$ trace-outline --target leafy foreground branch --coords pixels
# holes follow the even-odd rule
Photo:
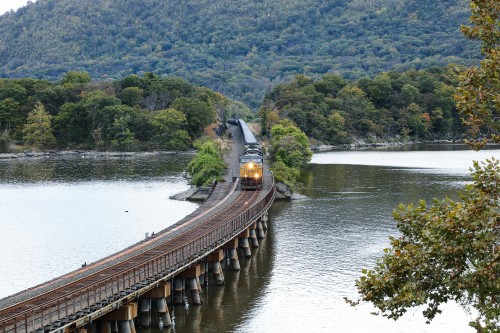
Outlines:
[[[345,300],[355,307],[362,301],[369,301],[379,310],[378,314],[397,320],[410,308],[416,306],[424,306],[423,314],[429,323],[440,311],[440,305],[452,300],[462,305],[466,309],[474,308],[477,312],[477,319],[469,324],[479,332],[500,332],[500,236],[499,193],[500,173],[499,160],[492,159],[481,165],[475,161],[472,174],[474,182],[466,187],[461,194],[461,202],[456,202],[450,199],[439,201],[435,198],[432,206],[428,207],[423,200],[416,206],[400,206],[394,213],[401,236],[397,238],[391,238],[391,247],[384,250],[385,254],[378,260],[373,270],[363,270],[363,275],[355,282],[362,299],[355,301]]]

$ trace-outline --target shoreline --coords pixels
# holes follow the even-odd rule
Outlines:
[[[69,157],[92,158],[129,158],[151,156],[170,156],[174,155],[187,156],[191,156],[195,154],[195,150],[181,151],[158,151],[142,152],[144,151],[130,152],[106,151],[105,152],[92,150],[48,150],[39,152],[27,151],[16,153],[0,153],[0,160],[28,159],[32,159],[52,157]]]
[[[351,150],[371,148],[386,148],[407,146],[419,144],[465,144],[461,138],[456,140],[432,140],[412,141],[408,141],[380,142],[372,143],[366,142],[362,140],[357,140],[353,143],[349,144],[333,145],[321,145],[311,146],[310,149],[314,152],[323,152],[337,150]]]

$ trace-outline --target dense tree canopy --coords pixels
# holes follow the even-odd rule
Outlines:
[[[333,74],[327,74],[320,80],[315,80],[299,74],[292,82],[276,86],[271,93],[267,94],[259,113],[261,117],[263,131],[267,132],[279,119],[288,118],[310,137],[328,144],[339,144],[348,143],[358,137],[371,140],[385,140],[398,137],[402,139],[416,138],[421,139],[440,139],[462,137],[463,130],[453,97],[455,88],[458,84],[458,77],[453,65],[439,68],[435,67],[427,70],[382,73],[373,78],[362,78],[353,82]]]
[[[286,1],[264,0],[182,0],[106,0],[78,1],[39,0],[22,9],[0,16],[0,77],[34,77],[54,80],[70,70],[88,71],[94,79],[116,78],[121,79],[131,74],[142,75],[147,72],[179,76],[200,85],[205,85],[257,108],[265,92],[274,85],[302,73],[316,78],[331,70],[351,79],[374,75],[383,71],[394,70],[418,69],[450,63],[468,64],[479,58],[479,50],[475,45],[467,44],[456,23],[466,24],[469,13],[466,2],[461,0],[434,1],[356,0],[296,0]],[[85,81],[85,77],[68,77],[68,81],[74,83]]]
[[[309,148],[309,142],[307,137],[303,132],[288,121],[284,120],[272,127],[270,135],[271,139],[271,147],[270,154],[273,165],[272,169],[276,180],[284,183],[293,188],[300,174],[301,169],[310,161],[312,154]]]
[[[67,72],[58,83],[34,79],[0,79],[0,133],[2,133],[2,150],[6,150],[11,139],[19,142],[24,138],[24,142],[38,146],[44,146],[49,143],[63,147],[73,147],[107,149],[111,148],[126,149],[186,149],[192,146],[192,142],[200,137],[205,127],[218,119],[223,121],[237,110],[245,110],[241,103],[230,100],[206,88],[192,85],[179,78],[163,78],[149,72],[141,77],[133,75],[112,83],[106,82],[94,83],[86,72]],[[46,111],[49,121],[43,124],[54,133],[55,141],[51,140],[41,144],[35,141],[33,120],[29,113],[33,110],[42,108]]]
[[[196,142],[197,151],[196,155],[190,162],[187,168],[192,177],[191,183],[197,186],[202,186],[211,184],[214,181],[221,181],[225,171],[226,165],[224,161],[218,144],[211,140],[201,140]]]

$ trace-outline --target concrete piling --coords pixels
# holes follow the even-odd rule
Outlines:
[[[257,240],[256,230],[254,229],[250,229],[250,235],[249,239],[251,243],[253,248],[257,248],[259,247],[258,238]]]
[[[185,279],[176,277],[174,280],[173,289],[173,296],[174,294],[173,300],[173,304],[176,305],[182,305],[184,301],[184,280]]]
[[[107,320],[102,320],[101,322],[100,320],[100,324],[101,332],[104,333],[111,333],[111,321]]]
[[[266,231],[268,228],[268,214],[267,212],[263,214],[261,218],[262,225],[264,230]]]
[[[131,333],[130,324],[128,320],[119,320],[117,321],[118,331],[120,333]]]
[[[198,280],[200,284],[200,293],[201,291],[201,285],[204,285],[205,283],[206,275],[207,271],[205,269],[205,262],[202,262],[200,265],[200,273],[199,280]]]
[[[151,325],[151,299],[146,297],[141,297],[139,300],[139,326],[144,328],[152,326]]]
[[[250,230],[248,229],[246,229],[237,236],[238,238],[238,245],[240,249],[242,249],[244,256],[248,258],[249,257],[251,257],[251,251],[248,238],[250,237]]]
[[[245,238],[239,238],[239,247],[242,249],[244,256],[248,258],[251,257],[251,250],[249,244],[248,238],[244,237]]]
[[[214,278],[216,285],[220,286],[224,285],[224,276],[220,262],[216,261],[212,262],[212,263]]]
[[[188,280],[191,297],[192,303],[194,305],[201,305],[202,303],[200,297],[197,280],[199,280],[196,278],[191,278]]]
[[[111,327],[111,332],[118,332],[118,327],[117,320],[112,320],[110,321]]]
[[[257,223],[256,234],[257,232],[257,238],[260,239],[264,239],[266,235],[264,230],[263,227],[262,222],[259,220]]]
[[[224,258],[224,253],[223,249],[218,249],[212,253],[207,257],[207,261],[211,262],[211,267],[213,272],[215,283],[220,286],[224,284],[224,277],[222,269],[220,263]]]
[[[235,238],[225,244],[223,248],[227,250],[227,258],[230,262],[232,270],[236,271],[240,270],[240,266],[239,259],[237,251],[238,245],[238,240],[239,239]]]
[[[171,325],[171,320],[167,305],[166,298],[161,297],[163,298],[156,298],[155,301],[155,306],[156,310],[159,320],[159,326],[168,327],[172,326]]]
[[[237,271],[241,270],[240,269],[240,265],[238,256],[236,248],[230,248],[228,251],[228,256],[231,262],[231,264],[232,270]]]
[[[128,321],[130,329],[130,332],[132,333],[136,333],[136,331],[135,324],[133,319],[132,319],[128,320]]]

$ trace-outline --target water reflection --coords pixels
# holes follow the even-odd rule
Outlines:
[[[10,183],[29,182],[33,183],[48,182],[69,182],[121,180],[136,180],[156,178],[162,178],[168,175],[178,176],[191,157],[181,155],[173,157],[165,156],[139,156],[127,158],[113,158],[89,157],[83,156],[70,156],[55,158],[33,158],[10,160],[0,160],[0,183]]]
[[[144,238],[145,234],[161,230],[176,222],[196,209],[197,204],[170,200],[169,196],[187,189],[190,185],[179,175],[190,157],[160,157],[114,159],[49,158],[0,161],[0,234],[2,238],[0,245],[2,256],[0,263],[0,299],[78,268],[85,262],[89,263],[122,249]]]

